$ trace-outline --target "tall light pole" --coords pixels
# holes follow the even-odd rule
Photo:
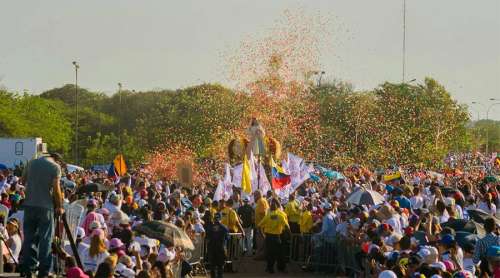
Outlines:
[[[403,0],[403,32],[402,51],[402,83],[405,83],[406,65],[406,0]]]
[[[487,124],[488,125],[486,129],[486,153],[488,156],[489,144],[489,113],[491,108],[496,105],[500,105],[500,102],[495,102],[497,103],[493,103],[490,105],[489,106],[486,112],[486,116]],[[498,99],[491,98],[488,100],[492,101],[496,101]]]
[[[122,116],[122,93],[121,95],[122,87],[122,83],[118,83],[119,104],[119,117],[118,121],[119,125],[119,138],[118,136],[119,144],[119,149],[120,155],[122,152],[122,147],[121,140],[122,130],[121,126]]]
[[[75,73],[75,155],[75,164],[78,165],[78,150],[79,146],[78,137],[79,117],[78,102],[78,72],[79,66],[78,62],[74,61],[71,63],[74,65]]]

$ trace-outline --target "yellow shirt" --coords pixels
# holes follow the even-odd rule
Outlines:
[[[264,233],[268,234],[279,235],[280,235],[288,224],[283,212],[279,212],[279,210],[274,210],[276,211],[269,212],[262,220],[259,224],[258,226],[263,229]]]
[[[210,213],[212,221],[213,221],[214,218],[216,213],[217,213],[217,209],[216,209],[213,207],[210,208]]]
[[[313,226],[313,221],[312,214],[309,210],[305,210],[307,211],[302,212],[300,219],[299,226],[300,224],[300,232],[303,233],[310,233],[311,230]]]
[[[227,207],[221,210],[222,217],[220,222],[227,227],[231,233],[235,233],[238,232],[238,222],[239,220],[237,214],[234,209]]]
[[[256,202],[255,213],[255,224],[258,225],[262,219],[263,219],[266,214],[268,209],[269,209],[269,205],[266,199],[262,197]]]
[[[289,222],[299,223],[300,219],[300,212],[299,205],[297,201],[291,201],[293,202],[289,202],[285,207],[285,211],[288,217]]]

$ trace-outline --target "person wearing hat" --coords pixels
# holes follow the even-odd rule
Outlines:
[[[242,222],[242,226],[245,232],[244,245],[244,253],[251,254],[253,250],[253,233],[255,217],[254,210],[250,204],[250,196],[243,196],[243,205],[238,208],[238,214]]]
[[[89,244],[88,244],[82,241],[85,237],[85,230],[81,227],[77,227],[76,230],[76,234],[75,243],[79,257],[82,258],[85,251],[89,248]],[[67,241],[67,243],[64,247],[64,251],[70,256],[74,256],[74,254],[70,244]]]
[[[213,224],[209,226],[208,230],[206,232],[207,246],[208,258],[211,268],[210,272],[212,278],[219,278],[223,277],[225,258],[226,260],[226,243],[229,237],[229,230],[226,226],[221,223],[222,213],[216,213],[213,220]]]
[[[281,235],[284,231],[290,233],[290,228],[286,217],[283,213],[278,211],[280,206],[278,199],[272,199],[270,210],[257,226],[262,229],[262,231],[265,236],[266,256],[267,264],[266,271],[269,273],[274,273],[274,265],[277,261],[277,266],[279,271],[285,271],[286,265],[284,254],[281,249],[282,249]]]
[[[24,239],[19,268],[22,275],[29,276],[34,273],[37,263],[39,264],[38,269],[38,277],[48,276],[52,265],[51,249],[54,233],[54,215],[62,215],[64,211],[62,206],[63,204],[63,196],[60,184],[61,174],[61,165],[64,165],[61,154],[53,153],[48,156],[45,156],[29,161],[23,173],[23,180],[26,187],[24,205],[24,221],[23,225]]]
[[[12,218],[7,221],[6,230],[8,235],[8,239],[6,241],[6,247],[10,249],[10,251],[4,266],[6,272],[15,272],[16,265],[18,261],[22,243],[18,220],[14,218]]]

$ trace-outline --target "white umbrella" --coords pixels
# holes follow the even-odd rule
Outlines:
[[[377,192],[372,190],[364,189],[366,188],[361,188],[352,193],[347,199],[347,202],[352,204],[359,205],[377,205],[383,203],[385,200],[383,196]]]

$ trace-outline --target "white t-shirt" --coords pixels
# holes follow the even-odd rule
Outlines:
[[[424,198],[420,195],[415,195],[417,196],[413,196],[410,198],[410,202],[413,209],[421,209],[423,207],[424,203]]]
[[[386,219],[386,223],[392,227],[394,232],[399,234],[403,234],[400,218],[398,215],[395,215],[387,220]]]
[[[463,266],[464,270],[468,271],[474,274],[476,270],[475,264],[473,263],[473,259],[471,258],[464,258],[463,261]]]
[[[96,272],[97,268],[109,255],[110,254],[106,251],[105,251],[93,257],[90,256],[88,251],[83,254],[83,258],[82,262],[83,266],[85,272],[88,271]]]
[[[135,273],[132,269],[129,268],[125,265],[121,263],[118,263],[116,267],[116,273],[119,274],[120,277],[130,278],[134,278],[136,274]]]
[[[492,203],[491,206],[491,210],[485,202],[481,202],[478,207],[478,209],[480,209],[484,211],[489,214],[494,215],[496,214],[496,205]]]
[[[12,253],[12,256],[9,255],[7,261],[8,259],[8,263],[14,263],[14,258],[15,260],[15,262],[19,262],[19,255],[21,250],[22,244],[21,238],[20,238],[19,234],[14,234],[9,238],[7,242]],[[12,257],[13,255],[13,259]]]
[[[80,242],[77,246],[77,251],[79,255],[80,258],[84,258],[83,257],[86,251],[88,251],[89,245],[83,242]],[[71,256],[74,256],[73,251],[69,242],[70,241],[66,241],[64,245],[64,249],[66,253],[67,253]]]

